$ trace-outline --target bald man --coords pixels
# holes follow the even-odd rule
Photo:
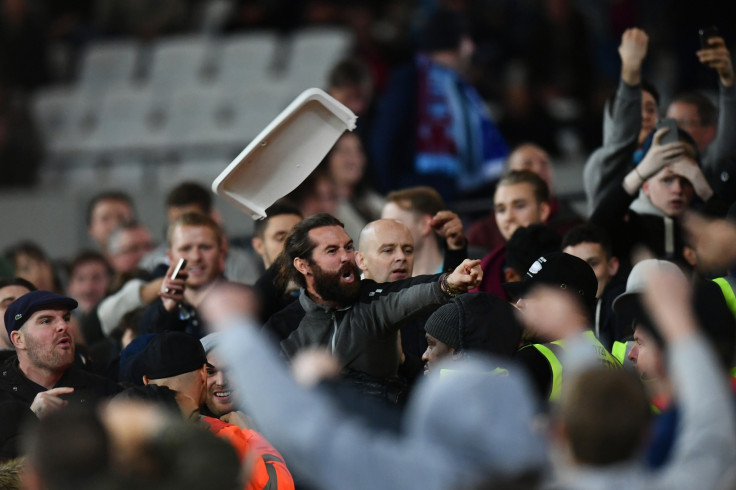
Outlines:
[[[380,283],[405,279],[412,276],[414,261],[414,242],[409,228],[397,220],[389,219],[381,219],[372,222],[365,226],[361,232],[359,240],[359,249],[356,255],[356,263],[363,273],[364,278],[373,280]]]
[[[363,277],[381,283],[392,282],[413,276],[414,258],[414,240],[410,229],[400,221],[393,219],[380,219],[367,224],[360,233],[358,249],[355,255],[356,263],[363,273]],[[420,318],[408,321],[401,327],[399,337],[402,354],[402,364],[399,372],[412,384],[421,374],[421,356],[426,347],[426,341],[423,328],[428,313]]]
[[[562,235],[574,227],[583,224],[585,221],[581,215],[577,213],[567,201],[554,197],[554,174],[549,154],[541,147],[533,143],[524,143],[515,148],[506,160],[506,172],[525,170],[533,172],[541,177],[548,186],[550,194],[550,213],[545,223]],[[468,228],[467,239],[471,245],[482,247],[488,250],[493,250],[506,242],[496,223],[494,213],[492,212],[487,216],[477,221]]]

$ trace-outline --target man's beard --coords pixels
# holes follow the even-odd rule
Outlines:
[[[30,361],[42,369],[54,372],[59,371],[64,371],[70,367],[73,363],[75,354],[75,348],[72,340],[72,348],[66,351],[59,352],[53,347],[40,343],[30,336],[26,336],[25,339],[27,348],[26,352]]]
[[[314,287],[315,291],[323,300],[333,302],[343,306],[347,306],[356,302],[360,294],[360,270],[355,263],[351,262],[344,265],[336,272],[328,272],[324,270],[315,263],[311,264],[312,272],[314,279]],[[343,283],[341,280],[342,276],[348,272],[352,272],[355,280],[351,283]]]

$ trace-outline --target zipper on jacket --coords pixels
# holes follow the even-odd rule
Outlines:
[[[333,324],[333,333],[331,341],[331,353],[334,354],[336,347],[336,337],[338,329],[338,326],[334,310],[332,313],[331,311],[331,316]]]

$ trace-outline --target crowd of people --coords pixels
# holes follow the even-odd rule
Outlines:
[[[736,219],[736,91],[732,59],[724,38],[712,30],[694,55],[717,79],[717,103],[699,92],[683,93],[661,108],[657,89],[643,77],[651,36],[639,27],[624,30],[619,41],[620,80],[602,112],[603,142],[586,160],[583,176],[587,213],[557,194],[550,151],[530,135],[524,144],[509,144],[468,75],[473,47],[469,25],[457,11],[439,10],[428,18],[419,35],[419,54],[392,75],[380,97],[372,97],[377,81],[366,63],[351,58],[337,64],[328,77],[328,92],[359,116],[357,130],[343,135],[313,173],[293,191],[270,206],[247,240],[228,235],[208,189],[197,182],[177,182],[164,200],[168,226],[159,246],[124,188],[95,194],[85,210],[90,247],[61,265],[25,236],[3,254],[7,272],[0,274],[0,465],[0,487],[34,489],[117,488],[367,488],[491,489],[736,488]],[[452,209],[458,199],[492,197],[491,211],[478,217]],[[242,1],[242,21],[260,10]]]

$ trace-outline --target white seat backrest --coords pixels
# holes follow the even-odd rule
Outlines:
[[[346,55],[353,41],[352,33],[344,29],[334,28],[308,28],[295,33],[287,67],[284,76],[290,83],[300,83],[304,88],[315,87],[325,87],[328,72],[340,59]]]
[[[263,32],[229,37],[222,41],[222,50],[218,65],[218,84],[228,90],[239,90],[245,87],[271,81],[272,77],[271,72],[278,41],[275,34],[268,32]]]
[[[89,46],[83,58],[78,84],[79,90],[91,95],[98,95],[106,91],[129,87],[135,72],[138,53],[138,44],[133,41],[108,42],[107,43],[93,44]]]
[[[201,36],[181,36],[161,39],[152,47],[151,64],[147,79],[148,86],[157,93],[167,93],[172,90],[177,90],[185,88],[194,88],[206,82],[205,77],[206,65],[211,43]]]

